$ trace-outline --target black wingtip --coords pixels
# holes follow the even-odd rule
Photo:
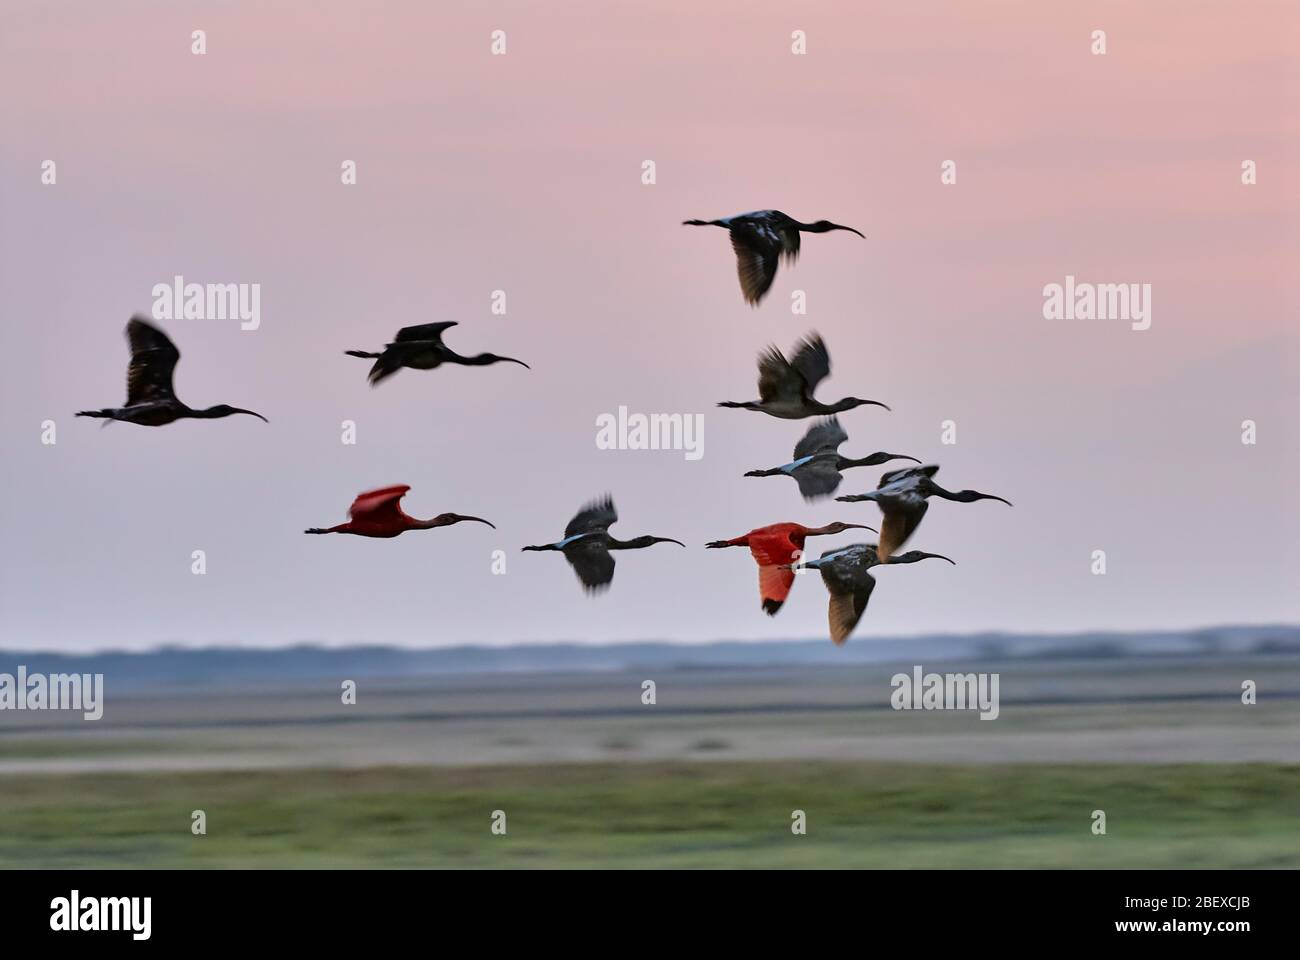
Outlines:
[[[765,598],[762,603],[763,610],[770,616],[775,616],[783,605],[783,601]]]

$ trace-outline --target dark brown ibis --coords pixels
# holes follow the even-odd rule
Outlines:
[[[581,509],[566,526],[563,539],[554,543],[524,546],[523,551],[557,551],[563,553],[588,593],[597,593],[609,587],[613,578],[616,563],[611,551],[639,549],[658,543],[671,543],[684,546],[680,541],[670,538],[651,536],[641,536],[625,541],[614,538],[607,529],[617,521],[618,516],[611,497],[607,495],[602,499],[592,502]]]
[[[173,373],[181,354],[164,332],[141,315],[136,315],[129,320],[126,330],[131,352],[127,375],[127,401],[123,407],[81,411],[75,415],[103,419],[107,422],[118,421],[148,426],[163,426],[181,419],[215,419],[237,414],[251,415],[266,421],[265,417],[253,411],[222,404],[202,409],[191,408],[176,398],[173,387]]]
[[[804,499],[810,501],[829,496],[838,488],[842,479],[841,471],[855,467],[873,466],[899,459],[910,460],[920,463],[916,458],[900,454],[877,452],[862,458],[849,458],[839,454],[838,447],[849,439],[836,416],[812,425],[794,448],[792,461],[775,468],[748,471],[743,476],[750,477],[789,476],[794,478]]]
[[[838,230],[848,231],[863,237],[862,232],[824,219],[811,223],[800,222],[777,210],[762,210],[714,220],[684,220],[683,225],[723,227],[728,230],[737,261],[738,276],[744,300],[755,307],[770,290],[781,258],[793,263],[800,252],[800,233],[825,233]]]
[[[925,559],[943,559],[955,565],[955,561],[943,555],[912,551],[883,560],[878,556],[876,545],[863,543],[824,552],[818,559],[790,565],[793,572],[801,566],[819,571],[829,594],[828,620],[831,639],[837,645],[843,644],[859,621],[867,606],[876,582],[870,572],[871,568],[884,564],[892,565],[913,563]]]
[[[844,502],[875,501],[884,515],[878,550],[882,561],[888,561],[895,550],[904,544],[916,530],[928,509],[927,497],[935,496],[956,502],[973,502],[979,500],[996,500],[1011,506],[1010,500],[972,490],[949,491],[934,483],[932,478],[939,468],[936,464],[889,471],[881,476],[876,490],[858,495],[840,496],[835,499]]]
[[[830,374],[830,357],[824,341],[818,334],[813,333],[798,342],[789,361],[773,344],[760,354],[758,360],[759,376],[758,380],[759,400],[742,402],[730,401],[717,403],[721,407],[753,410],[784,419],[800,419],[812,416],[834,414],[865,405],[888,406],[878,401],[849,397],[827,405],[813,398],[816,386]]]
[[[480,366],[503,362],[509,362],[528,367],[523,361],[490,353],[482,353],[470,356],[458,354],[443,343],[442,333],[457,324],[454,320],[402,327],[380,353],[355,350],[344,351],[349,356],[376,360],[368,374],[370,385],[375,386],[402,368],[430,370],[445,364],[456,364],[468,366]]]

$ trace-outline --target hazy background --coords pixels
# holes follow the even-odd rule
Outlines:
[[[8,648],[371,642],[405,645],[822,635],[826,596],[817,581],[801,582],[778,619],[761,615],[749,556],[700,547],[775,520],[874,522],[870,505],[804,505],[791,481],[740,479],[744,470],[781,464],[807,425],[714,408],[716,400],[753,398],[755,351],[820,330],[835,362],[821,396],[865,395],[893,405],[846,414],[850,456],[886,448],[943,463],[942,483],[1003,494],[1017,506],[937,504],[914,543],[959,561],[886,571],[854,643],[918,631],[1131,629],[1296,620],[1296,232],[1296,9],[1287,3],[894,4],[662,3],[637,8],[594,3],[5,2],[0,14],[0,268],[4,292],[0,624]],[[74,420],[75,410],[122,403],[127,352],[121,326],[175,273],[190,281],[262,284],[262,329],[216,320],[165,322],[182,351],[176,390],[195,407],[224,401],[269,415],[151,429]],[[869,235],[812,237],[757,311],[742,303],[726,236],[678,224],[764,207],[851,224]],[[648,532],[689,542],[622,556],[611,593],[591,601],[560,557],[519,555],[519,545],[556,539],[578,505],[611,490],[627,537]],[[373,392],[346,348],[377,348],[402,324],[455,319],[451,347],[516,355],[534,366],[403,373]],[[303,537],[302,528],[338,522],[357,491],[409,482],[408,513],[475,513],[495,521],[379,541]],[[1070,273],[1085,281],[1153,284],[1153,328],[1140,334],[1121,321],[1044,321],[1041,289]],[[640,412],[705,413],[705,454],[597,451],[595,417],[622,404]],[[871,469],[850,472],[841,493],[875,485]],[[508,32],[508,55],[489,55],[491,30]],[[1089,574],[1091,550],[1107,550],[1109,574]],[[341,161],[357,161],[359,185],[339,184]],[[339,444],[341,420],[358,422],[357,446]],[[958,445],[939,444],[942,420],[958,421]],[[1259,423],[1258,446],[1239,443],[1244,418]],[[1091,30],[1106,29],[1109,54],[1090,54]],[[1243,159],[1258,162],[1258,186],[1240,185]],[[492,290],[508,292],[508,316],[489,313]],[[490,551],[508,551],[508,575],[490,573]],[[790,55],[793,29],[808,32],[808,55]],[[191,30],[207,30],[207,55],[190,54]],[[58,186],[39,183],[43,160],[58,162]],[[790,314],[794,289],[808,291],[808,316]],[[57,446],[40,444],[42,420],[58,422]],[[208,575],[190,574],[192,550],[207,551]],[[940,163],[957,161],[958,184],[940,185]],[[640,184],[644,159],[657,162],[658,184]]]

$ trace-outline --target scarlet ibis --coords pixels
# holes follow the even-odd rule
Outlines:
[[[892,553],[906,542],[919,525],[928,508],[927,497],[934,496],[953,501],[968,502],[987,499],[999,501],[1011,506],[1010,502],[1000,497],[971,490],[952,492],[939,487],[931,478],[940,469],[936,464],[890,471],[881,476],[876,490],[859,495],[841,496],[835,499],[843,502],[876,501],[884,515],[878,551],[883,561],[889,561]]]
[[[955,565],[955,561],[943,555],[912,551],[894,556],[885,561],[878,556],[876,545],[863,543],[824,552],[819,559],[804,562],[803,566],[819,571],[829,594],[828,620],[831,639],[837,645],[842,645],[857,624],[865,610],[876,582],[869,572],[871,568],[884,563],[891,565],[912,563],[931,558],[943,559]],[[791,569],[797,569],[800,564],[792,564]]]
[[[460,355],[442,343],[442,332],[456,325],[454,320],[412,326],[401,328],[390,343],[386,344],[382,352],[369,352],[357,350],[344,351],[349,356],[376,360],[367,377],[373,387],[403,367],[422,370],[432,370],[445,363],[473,366],[487,365],[499,362],[509,362],[528,367],[523,361],[490,353],[482,353],[472,356]]]
[[[126,330],[131,352],[127,375],[127,401],[124,407],[82,411],[75,415],[152,426],[166,425],[181,419],[215,419],[237,414],[253,415],[266,422],[266,418],[253,411],[222,404],[203,409],[194,409],[179,401],[173,390],[173,371],[180,357],[178,349],[164,332],[138,314],[129,320]]]
[[[745,473],[745,477],[790,476],[794,478],[804,499],[810,501],[827,496],[837,489],[842,480],[841,471],[854,467],[878,465],[896,459],[911,460],[919,464],[916,458],[904,455],[882,452],[877,452],[863,458],[848,458],[838,454],[838,446],[849,438],[835,416],[812,426],[794,448],[792,461],[781,466],[763,470],[752,470]]]
[[[596,593],[608,587],[613,580],[615,561],[609,551],[645,548],[656,543],[671,543],[684,546],[680,541],[665,537],[643,536],[624,541],[612,537],[607,530],[617,521],[618,516],[611,497],[607,495],[602,499],[594,501],[583,507],[569,522],[560,541],[548,544],[524,546],[523,551],[561,551],[588,593]]]
[[[823,233],[843,229],[863,237],[863,233],[853,228],[822,219],[813,223],[802,223],[777,210],[762,210],[714,220],[684,220],[683,225],[704,226],[709,225],[727,228],[737,260],[738,275],[743,296],[750,305],[756,306],[769,290],[776,274],[779,259],[783,257],[791,263],[797,259],[800,249],[800,232]]]
[[[409,489],[410,485],[396,485],[358,494],[349,509],[349,521],[329,528],[309,528],[303,532],[310,534],[342,533],[375,538],[393,538],[408,530],[420,530],[446,526],[465,521],[481,522],[495,528],[494,524],[482,518],[446,512],[428,520],[420,520],[409,516],[401,509],[400,502]]]
[[[759,587],[762,609],[772,617],[777,613],[787,598],[795,576],[789,565],[802,556],[806,537],[836,534],[848,529],[866,529],[875,532],[874,528],[857,524],[834,522],[821,528],[809,528],[797,523],[786,522],[760,527],[734,539],[708,542],[706,548],[723,548],[737,546],[747,546],[759,567]]]
[[[799,419],[817,415],[833,414],[864,405],[878,405],[889,409],[887,405],[877,401],[848,397],[828,405],[813,399],[812,395],[818,385],[830,372],[829,353],[821,337],[814,333],[798,341],[789,361],[775,346],[769,346],[758,358],[759,375],[758,382],[760,401],[736,402],[720,402],[717,406],[758,411],[783,419]]]

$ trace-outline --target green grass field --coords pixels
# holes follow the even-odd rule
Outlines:
[[[7,776],[0,798],[0,867],[1224,867],[1300,867],[1300,767],[1268,764],[1135,765],[911,765],[897,764],[676,762],[475,768],[420,767],[225,773]],[[807,812],[808,835],[795,837],[789,829],[794,808]],[[192,836],[190,814],[197,808],[207,812],[208,835]],[[498,808],[507,813],[508,835],[490,834],[491,813]],[[1108,835],[1091,834],[1092,810],[1106,810]]]

